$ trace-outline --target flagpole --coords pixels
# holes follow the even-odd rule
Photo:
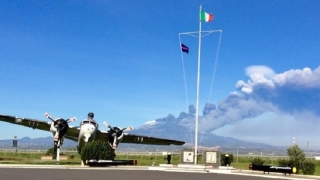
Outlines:
[[[195,156],[194,161],[195,159],[194,164],[197,164],[198,146],[198,126],[199,108],[199,96],[200,78],[200,61],[201,39],[201,13],[202,7],[200,4],[199,19],[199,36],[198,55],[198,63],[197,80],[197,86],[196,103],[196,109],[195,126],[195,153],[194,151]]]

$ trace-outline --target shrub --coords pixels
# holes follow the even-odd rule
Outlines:
[[[116,156],[114,151],[108,143],[103,141],[94,141],[88,143],[82,148],[81,153],[81,158],[83,161],[95,159],[96,160],[114,160],[115,156]]]
[[[52,156],[52,159],[56,159],[57,157],[57,155],[55,151],[54,150],[54,146],[53,148],[49,148],[45,154],[47,156]],[[61,151],[60,154],[60,155],[64,155]]]
[[[49,148],[45,154],[46,155],[50,155],[50,156],[54,155],[54,148]]]
[[[263,159],[259,157],[255,157],[252,161],[251,164],[259,165],[263,165],[265,163],[265,159],[264,161]]]
[[[279,166],[286,167],[292,167],[290,165],[290,161],[286,159],[279,159],[278,162]]]
[[[316,167],[316,163],[311,160],[305,160],[302,164],[302,168],[303,174],[308,175],[313,175],[315,173]]]

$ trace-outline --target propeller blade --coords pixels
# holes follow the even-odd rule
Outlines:
[[[55,122],[55,120],[50,116],[51,115],[46,112],[44,115],[45,116],[51,120],[51,121]]]
[[[107,127],[112,130],[114,130],[112,126],[105,121],[102,123]]]
[[[107,128],[109,125],[105,120],[103,123]]]
[[[69,123],[76,121],[76,117],[73,117],[69,119],[66,121]]]
[[[132,126],[128,126],[130,127],[123,128],[122,131],[128,131],[133,130],[133,127]]]

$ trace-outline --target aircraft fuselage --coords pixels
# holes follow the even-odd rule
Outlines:
[[[84,120],[86,121],[82,121],[80,125],[80,129],[78,139],[78,147],[77,147],[79,152],[80,152],[82,147],[87,143],[94,140],[96,135],[96,133],[98,130],[98,125],[94,122]]]

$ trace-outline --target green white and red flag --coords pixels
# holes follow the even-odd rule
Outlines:
[[[212,21],[214,17],[213,14],[210,14],[203,11],[200,11],[200,21],[211,22]]]

